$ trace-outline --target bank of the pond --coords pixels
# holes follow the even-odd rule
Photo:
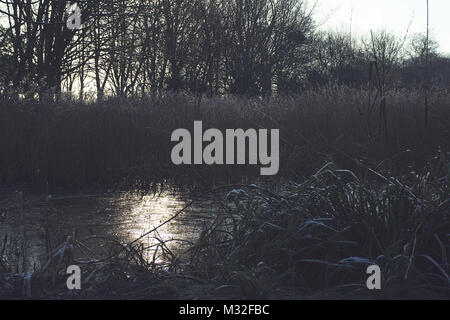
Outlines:
[[[215,200],[217,206],[214,216],[203,224],[200,232],[192,240],[171,239],[185,242],[184,250],[172,251],[169,241],[158,233],[158,227],[130,242],[124,243],[110,241],[107,256],[95,256],[88,245],[72,237],[54,251],[44,268],[29,276],[3,276],[0,294],[5,298],[83,299],[202,299],[239,298],[243,299],[370,298],[385,299],[450,298],[449,257],[450,204],[449,189],[450,169],[448,155],[441,153],[418,172],[393,176],[385,172],[372,170],[362,165],[368,175],[358,176],[347,170],[340,170],[332,163],[327,163],[314,175],[300,183],[286,182],[276,188],[269,189],[255,185],[238,185],[225,187]],[[79,264],[82,271],[82,290],[69,292],[65,287],[66,269],[68,264]],[[381,290],[373,292],[367,289],[367,266],[378,265],[381,271]],[[141,240],[150,235],[159,241],[154,245],[162,260],[149,259],[145,255],[145,245]],[[169,219],[161,222],[161,227],[175,220],[197,200],[193,199]],[[85,255],[74,257],[74,250],[83,247]]]

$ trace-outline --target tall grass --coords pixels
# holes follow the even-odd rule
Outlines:
[[[312,297],[327,298],[345,297],[352,298],[370,297],[392,299],[450,297],[450,267],[448,259],[450,245],[448,231],[450,227],[450,201],[448,185],[450,176],[450,163],[448,155],[440,154],[420,172],[396,177],[386,176],[379,172],[371,171],[378,183],[364,183],[351,171],[337,169],[333,163],[328,163],[310,178],[300,183],[288,183],[276,194],[249,186],[232,191],[223,203],[223,215],[229,217],[233,222],[230,227],[226,219],[218,219],[205,230],[191,254],[190,270],[200,278],[206,277],[222,285],[217,288],[236,288],[238,296],[249,298],[273,298],[279,296],[298,298]],[[366,268],[374,263],[382,268],[382,291],[370,294],[365,285]]]
[[[9,184],[23,182],[36,183],[43,186],[57,184],[86,184],[141,180],[145,181],[161,178],[191,176],[204,178],[214,176],[239,176],[245,173],[258,174],[257,168],[215,167],[174,167],[170,160],[171,143],[170,135],[173,130],[179,128],[192,128],[194,120],[203,120],[204,127],[229,128],[279,128],[281,135],[281,175],[293,177],[306,177],[325,160],[332,158],[342,167],[355,169],[354,158],[374,168],[380,165],[396,170],[422,166],[437,149],[449,150],[450,99],[448,89],[434,89],[429,92],[430,113],[429,118],[430,125],[426,134],[422,125],[423,117],[423,101],[420,91],[391,91],[384,94],[390,99],[385,115],[388,119],[389,141],[385,140],[383,130],[384,120],[373,108],[375,93],[370,90],[359,90],[338,86],[333,86],[291,97],[275,97],[263,100],[231,96],[199,99],[183,94],[173,94],[162,97],[148,97],[124,100],[112,99],[99,103],[78,103],[70,101],[51,102],[19,101],[5,97],[0,99],[0,183]]]

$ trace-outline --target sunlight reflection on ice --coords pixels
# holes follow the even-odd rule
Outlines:
[[[42,234],[46,227],[51,231],[51,239],[53,246],[62,243],[67,235],[72,235],[76,230],[78,240],[82,241],[93,236],[112,237],[123,244],[130,243],[174,216],[184,207],[190,198],[189,194],[175,192],[171,190],[159,194],[142,196],[135,192],[124,192],[104,193],[100,192],[77,198],[63,194],[58,194],[51,202],[42,202],[39,196],[27,194],[30,205],[26,207],[25,217],[28,253],[31,267],[37,261],[45,257],[45,242]],[[156,237],[168,242],[170,250],[175,250],[184,242],[178,241],[191,239],[197,234],[204,221],[213,215],[211,204],[207,201],[200,201],[181,214],[175,219],[140,240],[143,245],[148,248],[145,253],[147,259],[153,259],[154,244],[158,243]],[[12,210],[7,220],[0,228],[0,236],[15,236],[20,237],[22,226],[18,210]],[[96,248],[99,244],[89,242],[90,247]]]
[[[133,239],[139,238],[149,231],[152,230],[171,218],[180,210],[184,207],[185,203],[178,196],[171,194],[164,194],[159,196],[144,196],[141,202],[139,203],[132,209],[131,214],[136,227],[132,231],[130,235]],[[155,232],[146,236],[142,241],[147,247],[157,242],[155,236],[165,241],[171,240],[177,238],[183,237],[183,231],[179,224],[175,221],[172,223],[165,224]]]

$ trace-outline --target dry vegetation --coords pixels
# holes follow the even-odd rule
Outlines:
[[[362,161],[371,168],[407,172],[422,167],[439,148],[445,151],[449,150],[450,104],[448,89],[432,89],[429,94],[429,126],[425,127],[423,119],[423,96],[421,91],[401,90],[387,92],[383,98],[372,90],[354,89],[342,86],[333,86],[290,97],[274,97],[269,99],[245,98],[231,96],[199,99],[191,96],[180,94],[156,98],[151,97],[125,100],[113,99],[100,103],[77,103],[65,100],[55,103],[18,101],[5,98],[0,99],[0,182],[7,183],[26,182],[43,185],[65,184],[69,185],[120,182],[126,180],[130,183],[174,177],[220,178],[233,176],[258,174],[256,168],[218,167],[177,168],[171,165],[170,152],[173,146],[170,142],[170,134],[176,128],[192,128],[194,120],[202,119],[205,127],[224,128],[280,128],[281,174],[290,178],[302,179],[310,175],[328,159],[332,159],[341,167],[358,170],[354,161]]]

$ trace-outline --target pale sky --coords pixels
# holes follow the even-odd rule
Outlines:
[[[400,36],[404,37],[412,18],[412,23],[409,33],[410,35],[415,33],[426,32],[426,0],[318,0],[318,8],[316,12],[316,19],[321,20],[326,20],[321,28],[343,31],[349,31],[351,18],[352,16],[352,30],[355,34],[364,35],[368,35],[371,29],[376,30],[384,29]],[[450,55],[450,0],[429,0],[430,6],[430,30],[432,37],[440,43],[439,51]],[[309,0],[309,5],[313,4],[316,0]]]

